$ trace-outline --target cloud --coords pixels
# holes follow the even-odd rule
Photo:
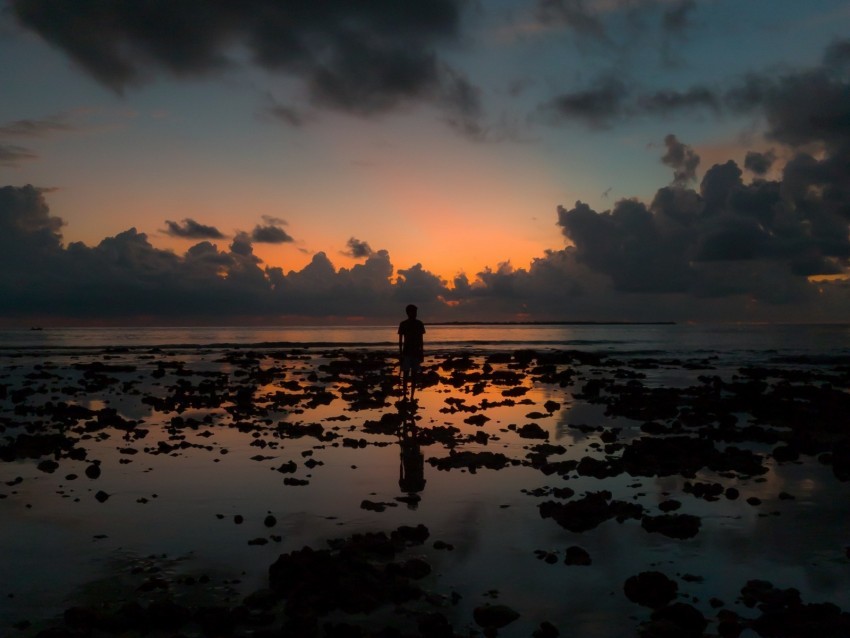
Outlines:
[[[706,87],[692,87],[684,91],[660,90],[653,93],[640,95],[636,101],[636,106],[631,110],[638,113],[655,115],[660,114],[665,114],[705,107],[715,112],[719,112],[720,106],[720,100],[714,91]]]
[[[292,127],[299,128],[305,124],[306,118],[304,114],[299,109],[285,104],[274,102],[268,109],[268,113],[274,118]]]
[[[653,117],[704,111],[716,116],[750,114],[762,115],[767,139],[797,148],[812,144],[828,147],[840,146],[850,133],[850,92],[847,77],[850,70],[850,39],[836,41],[826,48],[820,64],[808,69],[776,73],[751,73],[718,86],[695,85],[683,88],[657,88],[652,90],[631,85],[622,78],[608,74],[599,77],[586,88],[563,92],[541,103],[537,111],[548,116],[549,123],[555,125],[578,121],[594,128],[611,127],[618,123],[649,116]]]
[[[624,83],[616,78],[607,77],[597,80],[593,86],[587,89],[563,93],[540,106],[539,111],[551,121],[557,123],[572,120],[578,120],[583,121],[593,128],[604,128],[610,126],[611,122],[623,114],[629,92]]]
[[[696,170],[700,162],[700,158],[692,148],[682,143],[673,134],[669,134],[664,138],[664,143],[667,150],[661,159],[662,163],[674,169],[673,183],[678,186],[684,186],[696,179]]]
[[[57,132],[73,131],[75,127],[68,123],[63,116],[54,116],[54,117],[42,119],[23,119],[10,122],[0,127],[0,135],[5,136],[40,137]]]
[[[770,170],[777,158],[773,149],[766,152],[747,151],[745,158],[744,163],[746,169],[759,176],[764,176]]]
[[[668,7],[663,11],[661,24],[664,32],[680,35],[691,26],[690,14],[695,10],[696,6],[695,0],[680,0]]]
[[[19,166],[22,162],[37,159],[38,155],[30,150],[20,146],[0,143],[0,166],[14,167]]]
[[[558,208],[558,224],[569,246],[547,252],[525,268],[504,263],[470,277],[459,275],[451,285],[419,263],[395,270],[387,250],[373,251],[351,268],[337,268],[323,252],[298,272],[267,266],[253,253],[253,235],[239,232],[225,250],[206,240],[194,244],[182,256],[153,246],[146,235],[132,228],[90,247],[80,242],[63,245],[61,218],[50,214],[43,190],[29,186],[0,188],[0,299],[0,321],[8,324],[52,317],[82,323],[93,320],[126,324],[144,317],[153,322],[192,321],[274,321],[283,316],[303,319],[363,317],[371,321],[392,323],[407,303],[416,303],[424,320],[572,319],[577,320],[827,320],[848,316],[850,301],[845,281],[810,283],[810,275],[847,273],[850,260],[847,217],[842,217],[836,203],[823,197],[825,184],[817,193],[807,186],[829,158],[793,157],[778,180],[759,179],[744,184],[741,169],[732,161],[710,167],[697,188],[662,186],[649,204],[632,199],[618,200],[611,210],[598,212],[584,203]],[[352,238],[350,249],[366,243]]]
[[[347,250],[342,252],[343,254],[356,259],[366,258],[372,255],[373,251],[367,242],[358,240],[352,236],[347,242]]]
[[[537,0],[537,13],[540,20],[545,24],[556,24],[566,26],[581,36],[601,40],[607,40],[606,30],[601,19],[584,0]]]
[[[166,220],[166,228],[165,233],[171,236],[187,239],[221,239],[225,236],[215,227],[202,224],[190,218],[186,218],[182,220],[182,225],[170,220]]]
[[[162,71],[178,77],[209,75],[237,66],[235,51],[246,50],[252,62],[265,70],[301,79],[313,105],[368,116],[388,111],[410,102],[426,102],[441,105],[446,91],[451,91],[452,74],[443,72],[449,67],[436,54],[437,45],[457,39],[463,0],[438,0],[400,5],[389,0],[355,4],[346,0],[276,2],[269,0],[235,3],[222,0],[175,2],[156,0],[149,2],[116,3],[93,0],[11,0],[11,10],[18,22],[67,54],[100,83],[119,93],[146,81]],[[295,127],[304,121],[298,110],[289,105],[273,107],[272,114]]]
[[[786,164],[781,181],[757,180],[745,185],[740,167],[732,160],[711,167],[702,178],[698,192],[686,187],[695,177],[698,157],[671,134],[664,140],[668,151],[662,160],[674,170],[673,186],[659,189],[649,206],[635,200],[619,200],[611,211],[596,212],[580,201],[572,209],[558,208],[558,223],[567,239],[571,241],[576,260],[594,272],[607,276],[616,290],[628,293],[673,293],[705,298],[750,295],[771,303],[791,303],[810,293],[808,276],[846,273],[850,264],[850,199],[841,174],[833,170],[835,158],[827,156],[820,160],[801,153]]]
[[[693,26],[692,15],[696,8],[696,0],[678,0],[665,8],[661,14],[661,23],[660,48],[662,61],[669,66],[676,66],[680,64],[677,54],[676,45],[687,40],[688,32]]]
[[[286,223],[278,218],[264,217],[267,225],[256,225],[250,235],[251,241],[259,243],[264,243],[277,244],[294,242],[294,240],[280,225]]]

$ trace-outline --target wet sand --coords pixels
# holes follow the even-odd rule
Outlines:
[[[0,634],[16,636],[203,635],[268,636],[287,635],[565,636],[850,635],[850,565],[847,530],[850,499],[850,362],[838,359],[770,360],[743,367],[712,357],[670,359],[549,349],[508,351],[476,350],[429,352],[414,403],[400,401],[397,362],[390,352],[376,348],[247,347],[125,348],[6,352],[0,367],[0,539],[5,554],[0,574]]]

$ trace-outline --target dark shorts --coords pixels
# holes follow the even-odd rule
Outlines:
[[[421,363],[420,359],[416,356],[404,355],[401,359],[401,368],[402,372],[408,373],[413,372],[418,372],[420,369]]]

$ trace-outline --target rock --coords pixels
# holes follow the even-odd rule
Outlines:
[[[532,633],[532,638],[557,638],[560,634],[556,627],[547,621],[543,621],[540,625],[541,626]]]
[[[665,438],[651,438],[645,437],[637,439],[624,448],[621,460],[625,470],[633,476],[669,476],[679,474],[688,477],[694,476],[699,470],[708,465],[717,453],[711,440],[682,436],[674,436]]]
[[[424,638],[453,638],[455,635],[452,627],[446,616],[438,612],[433,612],[422,616],[417,620],[418,635]]]
[[[109,499],[111,495],[101,490],[95,494],[95,499],[100,502],[102,503]]]
[[[423,578],[431,573],[432,569],[428,562],[421,558],[411,558],[404,562],[401,567],[402,574],[408,578],[416,580]]]
[[[473,618],[478,625],[484,628],[488,628],[499,629],[506,626],[519,618],[520,614],[506,605],[488,605],[476,607],[473,611]]]
[[[360,508],[368,511],[381,512],[385,511],[387,505],[386,503],[378,502],[371,501],[365,498],[360,504]]]
[[[678,584],[659,571],[646,571],[630,577],[624,582],[624,593],[629,600],[640,605],[656,609],[662,607],[671,601],[676,595],[678,588]]]
[[[405,545],[418,545],[424,543],[430,535],[428,528],[424,524],[420,524],[415,527],[404,525],[399,527],[390,534],[390,538],[395,542]]]
[[[666,513],[677,510],[682,506],[681,502],[673,499],[669,499],[659,503],[658,507],[662,512]]]
[[[510,458],[501,453],[487,451],[477,452],[466,451],[458,452],[451,450],[448,457],[438,458],[431,458],[427,460],[431,465],[441,470],[447,470],[455,468],[465,468],[473,473],[480,468],[499,470],[511,464]]]
[[[86,467],[85,472],[86,476],[91,479],[96,479],[100,477],[101,473],[100,465],[97,463],[92,463]]]
[[[702,613],[689,604],[678,602],[657,610],[652,614],[650,622],[641,627],[640,634],[642,638],[702,638],[707,622]]]
[[[481,414],[477,414],[466,418],[463,421],[468,424],[478,426],[478,427],[482,426],[491,419],[485,415]]]
[[[584,566],[592,564],[592,560],[588,552],[584,549],[578,546],[569,546],[566,551],[565,564],[570,565],[577,565]]]
[[[55,461],[51,459],[47,459],[42,461],[37,465],[37,469],[46,473],[53,473],[59,468],[59,464]]]
[[[686,539],[691,538],[697,535],[701,526],[701,520],[699,517],[687,514],[668,514],[657,516],[644,516],[641,521],[642,528],[651,533],[660,533],[671,538],[682,539]]]
[[[528,423],[517,429],[519,436],[523,438],[534,439],[549,439],[549,433],[536,423]]]
[[[270,610],[278,601],[279,597],[272,589],[262,589],[254,592],[245,597],[243,601],[244,605],[250,609]]]
[[[538,506],[542,518],[552,518],[560,525],[569,531],[578,532],[587,531],[612,518],[622,521],[630,518],[637,519],[643,514],[643,507],[639,504],[622,501],[611,500],[611,493],[603,491],[589,494],[578,500],[564,503],[552,501],[547,501]]]

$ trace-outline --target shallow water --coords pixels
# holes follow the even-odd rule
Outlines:
[[[623,581],[639,572],[656,568],[678,581],[680,595],[713,619],[712,596],[743,615],[753,612],[734,602],[748,579],[767,579],[779,587],[797,587],[806,602],[828,601],[850,609],[850,575],[845,548],[850,489],[813,457],[802,456],[799,462],[778,464],[767,457],[768,472],[761,477],[722,477],[707,469],[691,479],[738,487],[742,497],[709,502],[682,492],[685,477],[547,475],[524,463],[530,447],[542,441],[520,437],[514,428],[533,421],[546,430],[549,442],[567,448],[552,460],[605,457],[599,432],[582,432],[576,425],[616,427],[620,443],[642,436],[639,421],[607,414],[604,406],[576,397],[583,382],[629,369],[648,387],[686,387],[703,374],[733,377],[737,368],[706,363],[703,354],[684,360],[657,361],[655,366],[618,354],[619,366],[575,365],[576,382],[565,387],[536,381],[524,370],[521,385],[529,390],[511,404],[477,411],[491,419],[481,426],[464,423],[470,412],[451,412],[448,400],[463,399],[466,406],[504,401],[509,386],[493,383],[452,385],[439,364],[455,351],[433,350],[425,366],[440,373],[440,381],[418,392],[417,424],[420,430],[449,425],[459,428],[457,450],[500,452],[518,463],[501,470],[437,470],[427,459],[448,457],[450,449],[438,442],[421,446],[425,484],[415,508],[398,501],[403,442],[397,435],[365,433],[364,423],[397,410],[391,396],[382,407],[356,410],[341,396],[349,390],[349,377],[330,378],[318,367],[329,362],[376,352],[376,347],[339,349],[130,348],[119,353],[90,348],[68,351],[64,346],[49,351],[22,349],[2,358],[0,381],[8,390],[1,413],[7,441],[24,430],[52,428],[37,415],[17,414],[10,398],[14,389],[35,388],[23,405],[65,401],[99,410],[109,406],[137,424],[127,429],[75,426],[68,431],[86,452],[86,460],[59,458],[59,468],[50,474],[35,467],[43,458],[0,463],[0,542],[6,557],[0,569],[0,628],[30,619],[32,633],[68,606],[91,598],[97,583],[111,583],[145,560],[169,561],[169,574],[209,574],[210,586],[235,599],[266,585],[268,567],[279,554],[355,533],[425,523],[432,535],[420,549],[435,569],[424,585],[442,596],[457,591],[463,598],[445,611],[457,630],[473,627],[472,608],[497,599],[519,611],[522,618],[499,632],[499,636],[528,636],[544,620],[554,623],[564,636],[629,636],[650,613],[623,596]],[[577,495],[609,489],[614,498],[642,504],[652,515],[667,497],[682,501],[681,511],[702,517],[697,537],[681,541],[645,531],[637,520],[608,521],[586,532],[571,532],[540,516],[539,503],[552,499],[526,493],[542,487],[571,487]],[[329,390],[335,397],[327,404],[277,407],[233,415],[229,401],[218,407],[163,411],[141,400],[146,396],[167,397],[181,381],[196,384],[224,373],[228,387],[250,386],[253,408],[264,406],[285,380]],[[85,370],[73,366],[95,362],[133,367],[105,373],[116,382],[86,384]],[[326,437],[287,438],[281,424],[321,424]],[[563,565],[564,550],[573,544],[586,548],[594,562],[589,567]],[[494,350],[469,348],[476,371]],[[528,417],[552,399],[561,407],[540,418]],[[549,565],[534,554],[538,549],[556,553],[559,562]],[[101,477],[88,479],[84,468],[99,460]],[[252,382],[253,371],[276,369],[269,379]],[[386,505],[383,512],[362,509],[363,499]],[[197,420],[197,427],[172,425],[174,416]],[[491,436],[486,444],[465,440],[481,430]],[[157,454],[159,442],[187,446]],[[298,468],[289,475],[275,470],[291,460]],[[436,539],[452,544],[452,551],[434,549]],[[347,447],[344,439],[365,440],[365,447]],[[289,476],[309,482],[305,485],[284,485]],[[379,371],[392,384],[395,371],[390,367]],[[269,512],[277,519],[273,528],[263,524]],[[94,498],[99,489],[110,495],[103,503]],[[794,500],[779,500],[781,491],[794,495]],[[762,499],[758,506],[746,502],[752,495]],[[762,454],[771,446],[750,444]],[[820,363],[810,369],[831,371]]]

